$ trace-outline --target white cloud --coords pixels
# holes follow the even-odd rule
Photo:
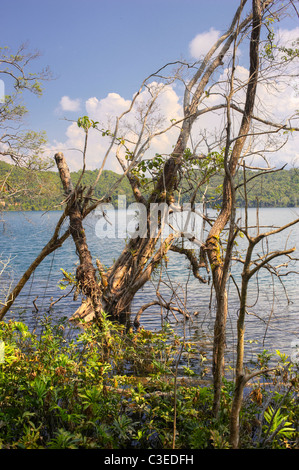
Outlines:
[[[270,72],[267,80],[265,75],[258,85],[255,106],[254,115],[261,118],[280,125],[287,125],[291,127],[298,127],[298,117],[296,118],[296,112],[299,108],[299,96],[295,89],[296,81],[295,79],[290,80]],[[256,133],[261,133],[261,135],[248,138],[244,148],[249,148],[248,145],[253,145],[248,151],[254,151],[259,150],[265,157],[271,166],[280,166],[286,163],[292,166],[296,161],[297,167],[299,162],[299,156],[298,152],[299,144],[299,133],[295,132],[291,133],[275,132],[276,127],[270,127],[255,120],[252,120]],[[245,101],[246,86],[249,78],[249,70],[242,66],[237,66],[235,70],[235,88],[241,87],[236,93],[233,98],[234,102],[242,109]],[[201,119],[203,125],[212,131],[218,128],[218,136],[224,128],[224,113],[220,113],[211,115],[204,115]],[[225,68],[219,79],[222,85],[217,85],[212,91],[222,93],[228,92],[227,78],[230,74],[230,69]],[[232,132],[235,137],[239,130],[241,114],[232,110],[233,121]],[[256,165],[266,166],[264,160],[259,156],[255,156],[251,161]],[[205,101],[206,106],[213,97],[212,96]],[[215,100],[220,100],[219,95],[215,95]],[[273,132],[267,135],[268,130]],[[240,86],[244,83],[244,87]],[[287,120],[292,117],[290,121]]]
[[[255,114],[278,123],[285,123],[285,119],[299,109],[299,98],[291,87],[289,81],[272,87],[262,82],[258,87]],[[131,101],[116,93],[110,93],[105,97],[100,99],[94,95],[85,101],[86,114],[92,119],[99,122],[102,128],[114,130],[116,116],[118,116],[130,107]],[[182,116],[181,98],[178,93],[177,88],[173,85],[166,85],[160,92],[154,111],[147,124],[150,132],[156,125],[160,129],[164,129],[171,124],[171,119],[179,120]],[[51,154],[55,151],[64,151],[71,170],[78,170],[82,168],[82,150],[84,146],[84,131],[74,122],[68,126],[64,140],[60,142],[54,142],[51,149]],[[123,122],[120,127],[120,136],[124,135],[132,140],[136,140],[141,127],[140,118],[145,111],[148,102],[154,92],[162,87],[160,83],[152,82],[138,97],[132,112],[125,115]],[[225,137],[225,110],[222,109],[214,113],[203,114],[194,125],[193,144],[198,142],[202,133],[206,131],[210,143],[219,139],[219,136]],[[110,137],[102,136],[101,132],[91,129],[89,135],[87,158],[87,169],[99,168],[111,141]],[[145,158],[152,158],[156,153],[165,154],[170,154],[178,136],[179,129],[175,127],[157,137],[152,140],[150,149],[145,153]],[[295,132],[289,139],[289,143],[277,153],[265,154],[271,157],[271,165],[279,165],[283,162],[292,163],[297,156],[298,159],[299,137]],[[216,92],[205,98],[202,106],[212,106],[224,101],[220,94],[227,91],[227,79],[231,70],[225,68],[219,78],[222,83],[214,86],[212,92]],[[242,66],[237,66],[235,72],[236,86],[248,82],[249,70]],[[112,151],[108,158],[105,168],[118,172],[121,170],[114,153]],[[241,107],[244,102],[246,86],[241,88],[234,97],[234,101]],[[241,115],[233,110],[233,131],[235,136],[239,129]],[[260,150],[265,147],[265,141],[256,137],[254,142]],[[270,144],[278,146],[275,139],[279,134],[274,134],[267,148],[270,149]],[[259,131],[263,129],[263,124],[257,123]],[[204,143],[204,147],[197,150],[206,152],[207,148]],[[297,122],[293,121],[291,125],[298,126]]]
[[[124,98],[116,93],[110,93],[104,98],[100,99],[94,96],[87,99],[85,103],[86,113],[91,120],[98,121],[100,128],[114,130],[116,117],[121,115],[125,111],[129,109],[131,101]],[[64,152],[71,170],[79,170],[82,166],[82,150],[84,146],[84,141],[85,135],[83,130],[77,126],[75,121],[67,127],[65,140],[60,142],[54,141],[48,151],[52,154],[58,151]],[[182,115],[182,111],[178,96],[172,86],[166,86],[161,91],[157,100],[155,111],[148,121],[149,126],[155,126],[158,122],[159,128],[167,128],[170,124],[170,120],[173,119],[179,120]],[[110,143],[110,138],[104,136],[98,131],[91,129],[88,136],[87,169],[92,169],[99,168]],[[146,88],[138,97],[132,112],[126,115],[123,122],[120,127],[121,135],[125,134],[127,138],[131,138],[136,141],[136,136],[140,130],[140,122],[138,119],[151,96]],[[178,133],[177,129],[173,129],[162,136],[157,137],[152,141],[151,152],[148,158],[156,153],[167,153],[171,152],[173,142]],[[109,156],[105,168],[120,172],[120,167],[113,152]],[[154,81],[149,87],[153,92],[158,85]],[[68,104],[68,100],[64,100],[64,105]]]
[[[210,30],[199,34],[190,42],[189,46],[189,50],[192,57],[196,59],[199,59],[207,53],[220,36],[220,31],[213,29],[215,28],[210,28]]]
[[[293,42],[297,41],[299,38],[299,27],[297,27],[290,30],[281,28],[277,29],[276,36],[278,40],[279,44],[282,44],[286,46],[291,47]]]
[[[72,99],[67,96],[63,96],[60,101],[60,108],[64,111],[69,111],[74,112],[79,110],[80,108],[80,99]]]
[[[131,102],[130,100],[126,100],[116,93],[109,93],[106,98],[99,100],[95,97],[92,97],[87,100],[85,104],[87,112],[91,119],[104,121],[106,119],[110,119],[111,117],[115,117],[124,111],[128,108]]]

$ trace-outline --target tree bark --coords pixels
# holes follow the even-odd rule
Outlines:
[[[227,303],[226,280],[223,275],[223,268],[224,264],[220,252],[220,236],[222,232],[229,220],[233,209],[232,184],[245,142],[249,130],[254,107],[259,69],[259,47],[261,24],[261,0],[252,0],[253,11],[253,15],[250,45],[250,63],[249,80],[247,88],[245,105],[242,119],[237,139],[235,140],[228,166],[228,173],[225,175],[223,183],[223,200],[221,210],[207,238],[206,246],[211,268],[217,303],[214,333],[213,362],[214,396],[213,412],[216,417],[219,411],[222,380],[224,369],[224,361],[226,324],[228,309]]]
[[[252,262],[252,255],[255,247],[263,238],[273,234],[278,233],[291,226],[299,222],[299,218],[292,222],[278,229],[268,233],[260,234],[254,238],[249,236],[246,229],[246,236],[249,242],[243,269],[242,274],[242,278],[240,300],[240,307],[237,325],[237,348],[236,373],[234,397],[231,410],[230,423],[230,444],[235,449],[239,447],[239,417],[242,405],[244,388],[250,377],[244,375],[244,351],[245,329],[245,322],[247,295],[249,282],[252,276],[264,266],[270,262],[274,258],[290,254],[294,252],[295,248],[288,249],[271,253],[258,263],[254,263],[255,267],[250,269]]]
[[[237,32],[236,25],[247,0],[242,0],[229,28],[219,39],[216,46],[208,53],[205,60],[199,67],[186,89],[184,99],[184,118],[179,136],[172,154],[166,162],[162,173],[158,179],[154,189],[145,203],[149,212],[150,203],[172,203],[173,195],[177,182],[177,175],[184,161],[184,154],[190,137],[192,126],[199,113],[198,107],[206,86],[215,70],[222,65],[223,58],[228,51],[236,36]],[[163,249],[155,251],[158,238],[137,239],[131,240],[111,269],[106,274],[107,285],[102,296],[104,310],[114,317],[118,317],[130,313],[130,306],[135,294],[149,279],[154,268],[160,261],[169,248],[163,243]],[[229,186],[227,180],[224,185],[227,195],[226,199],[227,204],[215,226],[217,236],[223,229],[216,230],[217,224],[222,226],[226,224],[230,213],[229,194]],[[139,202],[141,197],[139,189],[136,185],[136,181],[129,172],[127,176],[137,201]],[[83,317],[85,311],[89,318],[92,317],[90,301],[75,313],[75,317],[79,315]],[[218,249],[216,241],[215,250],[211,246],[213,238],[211,234],[208,244],[211,261]],[[250,13],[240,25],[241,29],[247,27],[253,17]],[[213,52],[220,46],[220,52],[212,59]],[[222,275],[218,268],[214,272],[214,276]],[[219,334],[223,332],[223,327],[219,329]],[[246,131],[244,124],[241,131]],[[222,349],[219,355],[222,356]],[[223,218],[223,223],[219,220]]]
[[[80,263],[76,271],[76,278],[80,289],[83,295],[90,299],[95,315],[97,321],[101,323],[101,318],[102,304],[101,300],[102,296],[102,291],[96,279],[96,270],[93,265],[92,257],[88,248],[85,232],[83,225],[83,217],[82,210],[80,206],[80,192],[82,196],[82,190],[79,186],[74,192],[70,176],[69,168],[62,153],[56,153],[55,159],[65,193],[68,198],[67,207],[67,211],[70,223],[70,233],[75,244]]]

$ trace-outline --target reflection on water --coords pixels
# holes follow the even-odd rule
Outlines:
[[[295,273],[298,269],[298,264],[295,260],[289,268],[283,268],[285,275],[289,269],[293,272],[283,277],[284,286],[276,275],[263,268],[259,273],[258,282],[252,278],[248,298],[248,314],[246,320],[246,360],[253,359],[255,351],[260,351],[264,348],[273,351],[277,349],[288,354],[292,353],[292,343],[298,339],[299,333],[298,307],[299,303],[298,278]],[[202,284],[192,277],[187,260],[177,253],[169,252],[167,274],[163,274],[159,284],[159,292],[166,301],[175,300],[178,306],[185,309],[191,317],[187,322],[177,311],[161,317],[160,307],[152,306],[142,314],[141,325],[148,329],[159,330],[162,322],[169,321],[178,333],[187,337],[196,343],[199,352],[211,353],[211,341],[214,323],[214,301],[210,284]],[[56,211],[47,213],[37,212],[5,212],[0,228],[0,252],[2,261],[10,259],[10,265],[1,276],[0,301],[4,302],[3,294],[8,285],[13,285],[38,254],[50,237],[60,213]],[[34,300],[39,313],[49,308],[50,303],[67,294],[69,289],[62,291],[57,287],[62,277],[61,268],[69,272],[73,272],[77,263],[77,259],[72,240],[68,239],[63,246],[43,261],[23,290],[6,318],[10,318],[18,312],[23,311],[23,319],[29,325],[34,326]],[[99,258],[104,265],[109,266],[120,254],[125,242],[125,211],[119,211],[116,218],[116,213],[110,213],[110,221],[118,223],[117,232],[120,238],[112,238],[111,231],[115,231],[115,226],[101,223],[106,232],[106,238],[96,237],[96,228],[99,223],[99,215],[91,215],[85,222],[86,232],[90,249],[95,259]],[[240,282],[242,263],[235,260],[232,267],[233,278],[229,283],[229,314],[227,326],[227,341],[229,358],[233,360],[236,341],[235,328],[238,310],[238,294],[235,284]],[[265,254],[266,250],[282,249],[295,246],[299,238],[299,226],[295,226],[286,231],[271,237],[256,248],[256,256]],[[260,230],[264,232],[266,226],[281,226],[298,217],[299,209],[275,209],[259,209]],[[141,306],[155,298],[155,290],[160,278],[159,268],[153,277],[136,296],[133,303],[133,316]],[[69,317],[80,304],[80,301],[74,302],[71,294],[64,297],[53,306],[53,315],[59,317],[63,315]],[[255,226],[256,216],[256,209],[249,209],[249,225]],[[245,240],[239,237],[237,248],[241,255],[246,245]],[[239,211],[238,217],[244,222],[244,211]],[[286,259],[280,258],[275,264],[283,264]]]

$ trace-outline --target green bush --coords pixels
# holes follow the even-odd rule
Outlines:
[[[167,325],[159,334],[142,329],[125,331],[125,328],[106,319],[102,331],[93,325],[71,331],[65,319],[55,324],[46,316],[41,323],[39,332],[31,332],[22,322],[12,321],[0,323],[0,339],[5,345],[4,363],[0,363],[0,446],[4,449],[58,449],[93,448],[110,449],[133,448],[171,448],[173,443],[174,411],[176,404],[176,429],[175,444],[177,448],[229,448],[229,417],[233,391],[233,382],[224,382],[219,418],[215,420],[212,415],[213,391],[211,385],[190,385],[187,379],[178,383],[176,396],[174,392],[175,372],[178,358],[192,350],[191,346],[179,340]],[[293,385],[285,391],[276,388],[264,389],[262,383],[252,389],[245,400],[241,418],[241,439],[243,447],[262,447],[283,448],[296,446],[296,429],[298,425],[298,403],[294,397],[294,388],[299,385],[293,377]],[[285,384],[290,382],[289,377],[284,376]]]

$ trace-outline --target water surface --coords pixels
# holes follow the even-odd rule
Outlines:
[[[259,273],[258,280],[251,279],[248,300],[248,314],[246,318],[246,359],[250,360],[256,352],[265,349],[272,351],[278,350],[294,356],[294,345],[299,339],[299,305],[298,276],[294,273],[299,270],[298,262],[293,261],[289,267],[282,270],[285,275],[281,280],[267,269],[262,269]],[[161,316],[160,307],[152,307],[145,311],[141,318],[141,325],[148,329],[159,330],[161,326],[161,321],[169,321],[180,335],[186,335],[196,342],[199,351],[210,353],[214,322],[214,301],[209,284],[202,284],[192,276],[187,260],[177,253],[169,252],[167,274],[163,276],[159,288],[161,295],[167,300],[173,299],[191,315],[187,323],[179,313],[169,314],[167,318]],[[56,211],[46,213],[36,211],[32,212],[3,212],[3,221],[0,226],[0,254],[3,261],[10,259],[10,263],[1,276],[0,301],[4,302],[4,293],[9,285],[13,286],[35,258],[50,238],[56,223],[61,213]],[[36,315],[40,315],[49,308],[50,303],[67,294],[70,289],[62,291],[58,286],[62,276],[61,269],[74,273],[78,261],[73,242],[70,237],[63,246],[44,260],[27,283],[6,318],[14,317],[18,313],[23,312],[22,317],[27,324],[34,325]],[[85,223],[89,247],[94,259],[98,258],[105,266],[110,266],[122,251],[125,243],[125,210],[108,214],[112,224],[100,222],[97,214],[89,216]],[[235,283],[240,284],[241,263],[234,260],[232,268],[235,284],[231,279],[229,283],[229,313],[227,329],[228,358],[233,361],[236,341],[235,327],[238,311],[238,296]],[[270,230],[269,226],[283,226],[298,217],[299,209],[289,208],[266,208],[259,210],[260,231]],[[296,246],[299,239],[299,226],[296,225],[282,233],[270,237],[268,242],[264,242],[257,247],[256,256],[263,256],[267,250],[273,250]],[[160,278],[159,268],[153,277],[136,296],[133,305],[133,316],[143,304],[155,299],[155,291]],[[52,312],[55,317],[71,316],[80,304],[80,300],[73,302],[71,294],[54,305]],[[256,209],[249,209],[249,225],[255,226],[256,221]],[[246,241],[239,236],[237,248],[241,256],[246,245]],[[244,223],[244,211],[240,210],[238,214],[240,224]],[[284,263],[286,259],[282,258],[275,261],[275,266]],[[112,238],[116,221],[118,238]],[[106,236],[99,237],[99,223]],[[294,257],[299,256],[296,251]],[[38,309],[37,313],[33,301]]]

